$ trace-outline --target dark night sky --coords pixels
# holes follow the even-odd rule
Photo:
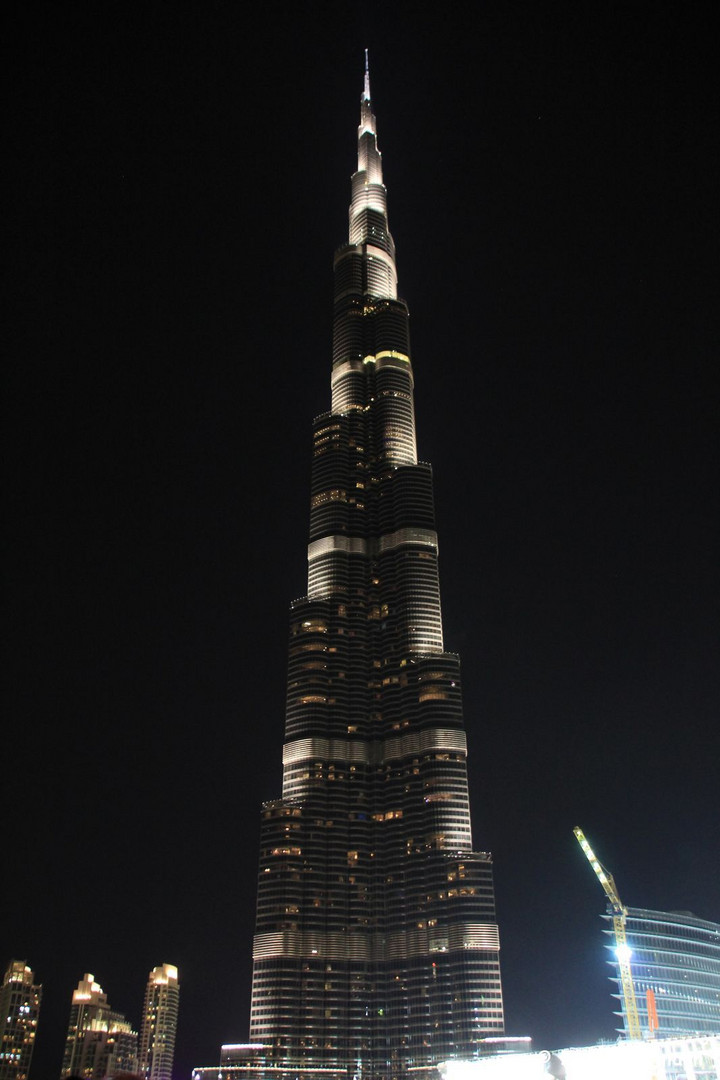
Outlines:
[[[411,4],[203,5],[113,4],[28,6],[10,36],[12,187],[7,209],[13,313],[6,416],[7,725],[3,743],[4,843],[0,962],[26,957],[45,986],[34,1080],[57,1077],[72,989],[86,970],[137,1024],[148,970],[162,961],[178,963],[182,982],[177,1080],[187,1080],[191,1065],[217,1063],[219,1043],[246,1038],[259,805],[280,792],[288,600],[304,593],[311,417],[328,408],[332,251],[345,237],[365,44],[371,48],[372,81],[402,292],[411,309],[420,456],[435,466],[446,646],[462,653],[476,847],[494,851],[508,1030],[553,1047],[611,1037],[614,1026],[601,929],[602,893],[570,831],[581,824],[630,905],[683,910],[720,921],[717,628],[718,595],[714,375],[718,337],[716,281],[717,116],[710,34],[676,5],[445,5],[431,20]]]

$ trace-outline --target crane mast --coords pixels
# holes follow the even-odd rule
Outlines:
[[[612,875],[601,865],[580,827],[575,827],[573,832],[605,892],[611,909],[622,995],[624,1001],[628,1035],[628,1039],[640,1039],[642,1036],[630,963],[630,952],[627,942],[625,923],[628,909],[622,904]]]

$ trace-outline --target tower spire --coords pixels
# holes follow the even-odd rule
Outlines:
[[[365,68],[363,90],[361,97],[360,122],[358,129],[358,169],[355,177],[362,175],[362,185],[382,185],[382,172],[381,155],[377,147],[377,128],[370,97],[369,56],[365,48]],[[353,199],[354,205],[360,191],[353,187]],[[355,243],[358,239],[351,227],[351,242]],[[385,195],[383,187],[382,194],[383,212]],[[351,221],[353,212],[351,207]]]
[[[364,84],[362,100],[369,102],[371,98],[370,88],[369,65],[369,53],[367,47],[365,50],[365,65]]]

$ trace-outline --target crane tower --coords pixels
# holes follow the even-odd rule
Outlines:
[[[627,944],[625,927],[627,908],[622,904],[612,875],[600,863],[580,828],[575,826],[573,832],[604,890],[611,910],[621,985],[627,1021],[628,1039],[638,1039],[642,1038],[630,963],[630,950]]]

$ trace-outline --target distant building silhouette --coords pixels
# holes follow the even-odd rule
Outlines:
[[[61,1075],[61,1080],[66,1080],[76,1074],[86,1080],[101,1080],[116,1073],[136,1071],[138,1036],[124,1016],[120,1013],[111,1009],[106,996],[92,974],[86,973],[73,994]]]
[[[42,986],[34,984],[34,974],[26,962],[13,960],[6,971],[0,991],[0,1080],[27,1080],[31,1064],[39,1016],[42,992]]]
[[[140,1044],[140,1073],[147,1080],[171,1080],[178,1017],[179,999],[178,971],[175,966],[166,963],[155,968],[150,973],[147,986],[143,1011]]]

